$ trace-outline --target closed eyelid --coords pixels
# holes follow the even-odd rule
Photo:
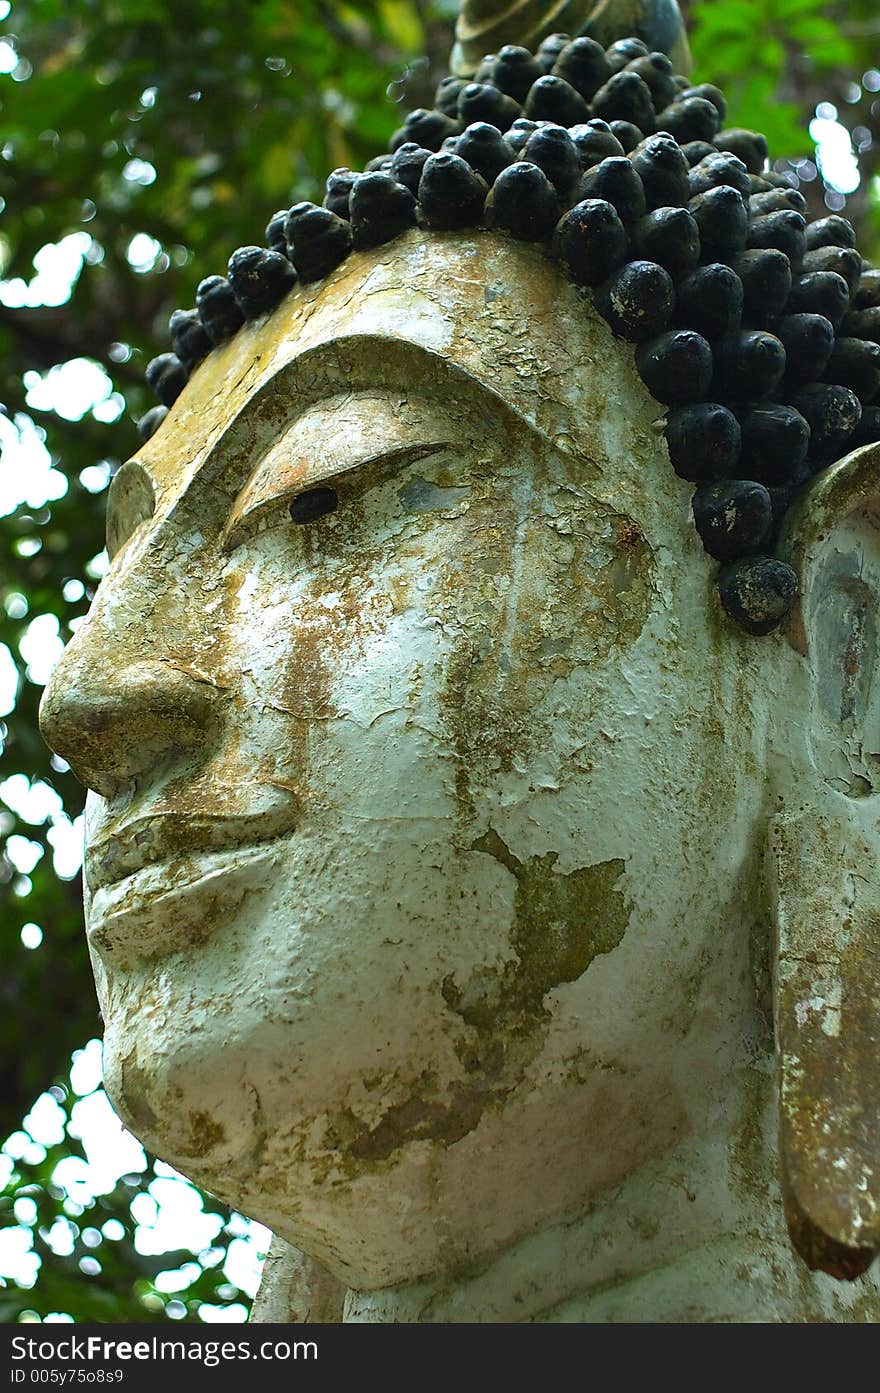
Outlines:
[[[221,545],[225,551],[233,550],[267,513],[274,510],[281,500],[291,504],[298,498],[323,491],[329,487],[342,490],[349,497],[365,492],[390,474],[398,472],[406,465],[449,448],[449,441],[438,441],[382,452],[352,463],[347,468],[323,472],[306,485],[278,487],[257,502],[240,511],[236,509],[224,528],[221,538]]]
[[[428,403],[386,393],[348,394],[310,407],[263,455],[235,501],[220,540],[225,551],[233,548],[268,509],[323,486],[342,487],[351,494],[376,483],[377,478],[450,446],[455,433],[444,416]]]

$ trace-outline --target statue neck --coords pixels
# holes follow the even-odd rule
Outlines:
[[[693,1060],[693,1086],[699,1123],[680,1142],[598,1196],[584,1212],[540,1226],[471,1271],[441,1272],[411,1283],[374,1290],[345,1290],[316,1264],[277,1238],[251,1320],[389,1323],[510,1323],[527,1321],[592,1323],[843,1322],[880,1320],[880,1276],[870,1273],[851,1283],[809,1271],[790,1245],[779,1187],[775,1074],[771,1039],[747,1042],[740,1034],[742,1063],[718,1074],[709,1037]]]
[[[719,1101],[719,1110],[734,1120],[725,1137],[716,1117],[706,1121],[710,1138],[675,1150],[602,1195],[587,1212],[541,1228],[507,1248],[487,1268],[454,1276],[447,1273],[412,1284],[375,1291],[349,1291],[344,1306],[344,1321],[380,1323],[436,1322],[505,1323],[528,1321],[593,1323],[654,1322],[675,1323],[875,1321],[880,1313],[880,1281],[869,1274],[851,1284],[808,1271],[789,1243],[776,1173],[774,1082],[772,1072],[756,1068],[731,1081],[731,1098]]]

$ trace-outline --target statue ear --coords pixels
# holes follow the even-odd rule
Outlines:
[[[783,792],[786,809],[771,821],[768,864],[775,937],[774,1006],[780,1100],[780,1154],[787,1219],[792,1240],[808,1266],[849,1280],[863,1273],[880,1249],[880,650],[880,446],[869,446],[853,453],[819,478],[792,517],[779,548],[799,573],[802,599],[790,623],[789,639],[808,664],[812,707],[808,738],[810,779]]]

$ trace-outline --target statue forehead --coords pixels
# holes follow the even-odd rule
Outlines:
[[[649,492],[661,492],[678,483],[666,459],[657,407],[634,374],[631,347],[614,339],[595,311],[537,249],[493,236],[423,235],[415,231],[391,245],[354,256],[320,284],[299,285],[269,317],[248,325],[195,372],[160,431],[138,451],[160,489],[176,492],[211,459],[235,449],[255,434],[248,426],[258,415],[271,432],[324,396],[380,385],[443,396],[444,375],[479,402],[490,399],[559,447],[597,463],[642,458],[633,480],[642,475],[646,454],[657,457],[666,475]]]

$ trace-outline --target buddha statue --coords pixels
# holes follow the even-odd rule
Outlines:
[[[368,1322],[875,1321],[880,1315],[874,1256],[880,1244],[878,865],[880,522],[874,332],[880,289],[837,218],[808,227],[751,133],[720,134],[705,109],[719,99],[672,77],[662,54],[617,33],[547,40],[535,55],[505,39],[476,84],[449,78],[437,100],[497,110],[464,125],[440,109],[415,114],[372,171],[331,175],[324,208],[301,204],[270,220],[266,248],[243,248],[172,324],[174,348],[149,373],[164,400],[109,489],[109,571],[43,697],[43,733],[87,786],[86,923],[104,1021],[106,1088],[127,1125],[151,1150],[276,1235],[253,1319]],[[662,136],[612,112],[644,97],[631,75],[663,104]],[[499,113],[578,98],[583,123]],[[507,70],[530,74],[518,97],[504,90]]]

